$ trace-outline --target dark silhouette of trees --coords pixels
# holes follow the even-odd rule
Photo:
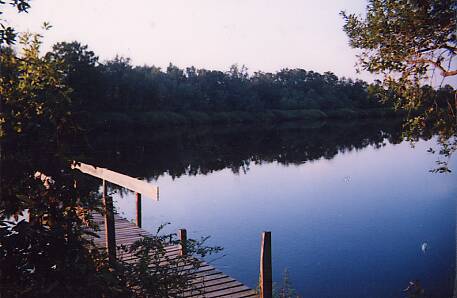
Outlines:
[[[68,43],[62,42],[54,45],[51,52],[45,56],[51,61],[54,61],[63,65],[67,84],[73,89],[71,96],[73,108],[74,111],[81,111],[92,108],[92,109],[97,108],[97,98],[101,95],[99,91],[100,83],[100,79],[98,67],[98,58],[92,51],[88,50],[88,46],[83,46],[79,43],[75,42]]]
[[[98,57],[84,45],[77,42],[63,42],[55,45],[46,56],[66,64],[66,83],[73,89],[72,93],[74,113],[85,117],[92,126],[102,125],[108,127],[128,127],[132,125],[147,127],[188,124],[230,123],[243,122],[278,122],[292,120],[303,120],[328,118],[361,118],[395,116],[393,110],[393,101],[380,102],[379,92],[384,90],[378,81],[370,85],[364,81],[338,77],[331,72],[320,73],[298,69],[283,69],[275,73],[256,72],[250,75],[245,66],[233,65],[227,72],[189,67],[182,69],[171,63],[165,70],[154,66],[133,66],[128,58],[118,57],[100,64]],[[453,89],[447,86],[441,89],[442,98]],[[431,89],[431,95],[436,96],[436,90]]]

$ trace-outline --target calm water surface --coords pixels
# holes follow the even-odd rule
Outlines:
[[[220,148],[215,144],[189,150],[185,146],[195,146],[196,140],[206,140],[204,135],[185,141],[165,138],[159,141],[164,147],[155,144],[149,153],[122,159],[123,164],[131,165],[128,158],[140,158],[143,162],[135,167],[149,167],[151,183],[160,186],[160,202],[143,199],[143,227],[153,232],[160,224],[171,222],[165,232],[173,232],[180,228],[187,228],[189,237],[195,238],[211,235],[210,244],[224,246],[223,257],[214,261],[215,266],[252,287],[256,286],[258,278],[260,235],[263,230],[272,231],[274,281],[281,282],[283,272],[287,267],[292,285],[300,295],[307,297],[404,297],[402,291],[411,279],[419,279],[428,293],[436,297],[448,297],[452,295],[455,274],[456,240],[457,181],[454,174],[441,175],[427,172],[433,167],[436,157],[425,151],[435,144],[433,140],[419,141],[413,150],[408,142],[393,141],[392,133],[387,135],[381,130],[374,129],[374,138],[362,134],[353,136],[354,142],[347,144],[321,142],[315,138],[305,141],[315,133],[325,139],[348,133],[345,128],[329,129],[312,127],[291,135],[290,142],[282,137],[279,143],[273,138],[290,133],[287,129],[272,133],[249,132],[250,139],[273,139],[275,145],[282,149],[272,150],[267,156],[264,142],[253,146],[250,141],[237,134],[224,134],[223,140],[230,139],[227,154],[234,150],[239,158],[225,166],[216,161],[225,154],[214,155]],[[134,197],[131,193],[115,195],[119,212],[133,220],[135,212]],[[172,160],[171,167],[178,158],[185,173],[176,174],[176,168],[167,170],[165,157]],[[205,160],[205,156],[214,161],[213,166],[204,165],[198,166],[198,160]],[[245,141],[252,151],[246,154],[240,149]],[[429,244],[425,253],[421,248],[422,243]],[[175,148],[176,143],[182,142],[180,151]],[[455,158],[451,162],[451,167],[457,168]],[[169,148],[171,156],[162,155]],[[296,144],[296,138],[304,138]],[[217,143],[218,137],[211,137]]]

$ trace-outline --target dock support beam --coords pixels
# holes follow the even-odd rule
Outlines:
[[[187,253],[187,249],[186,245],[187,241],[187,233],[186,229],[179,229],[178,232],[178,234],[180,242],[180,256],[185,256]]]
[[[272,298],[272,267],[271,244],[271,232],[263,232],[262,235],[261,251],[260,262],[260,298]]]
[[[116,250],[115,229],[114,212],[113,207],[113,203],[112,198],[108,195],[107,186],[107,182],[103,179],[103,202],[105,214],[105,235],[107,251],[108,251],[109,263],[114,266],[116,259]]]
[[[142,202],[141,195],[140,193],[136,193],[136,224],[140,229],[142,226]]]

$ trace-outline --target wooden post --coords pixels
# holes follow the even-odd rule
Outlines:
[[[103,179],[103,202],[105,214],[105,233],[107,252],[108,250],[109,261],[111,265],[115,265],[116,255],[116,251],[115,228],[114,213],[113,206],[113,202],[111,197],[107,193],[107,182]]]
[[[263,232],[262,235],[261,251],[260,262],[260,298],[272,298],[272,268],[271,245],[271,232]]]
[[[28,210],[28,222],[32,224],[32,223],[36,221],[36,218],[30,208]]]
[[[187,253],[187,249],[186,245],[187,241],[187,233],[186,229],[179,229],[178,232],[179,237],[180,241],[180,254],[181,256],[185,256]]]
[[[136,193],[136,224],[140,229],[142,226],[142,204],[141,195],[140,193]]]

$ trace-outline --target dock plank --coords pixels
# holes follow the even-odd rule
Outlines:
[[[184,298],[191,298],[232,297],[236,298],[251,297],[257,297],[256,290],[251,289],[242,283],[220,271],[203,261],[200,261],[200,266],[196,268],[189,264],[184,264],[178,268],[180,273],[187,274],[190,279],[189,288],[178,295]],[[115,230],[116,246],[128,246],[141,239],[146,236],[152,236],[152,234],[141,228],[117,214],[114,215],[115,223]],[[99,237],[90,237],[98,247],[102,249],[106,247],[106,238],[103,214],[94,213],[92,216],[93,221],[99,225],[100,229],[96,232]],[[165,246],[164,265],[168,260],[172,260],[178,257],[180,250],[178,245]],[[122,253],[117,257],[126,262],[135,262],[137,257],[132,253]]]

